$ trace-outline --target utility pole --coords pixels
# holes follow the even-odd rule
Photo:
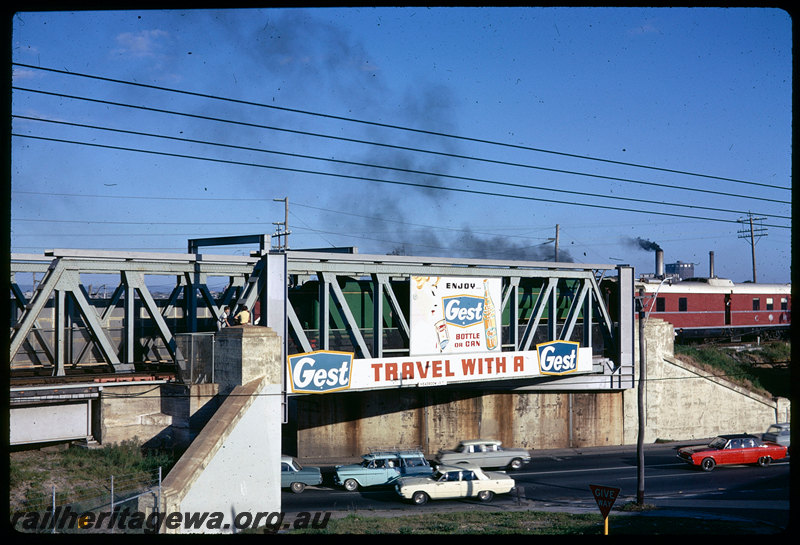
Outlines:
[[[753,275],[752,280],[753,284],[757,282],[755,247],[758,239],[763,236],[767,236],[767,229],[761,225],[761,222],[767,218],[762,217],[754,218],[752,214],[748,212],[748,219],[742,219],[736,220],[741,224],[745,225],[742,229],[738,230],[738,238],[748,239],[750,241],[752,261],[752,271]],[[757,226],[754,226],[754,222],[759,222]]]
[[[556,224],[555,241],[554,249],[555,249],[554,261],[558,263],[559,257],[559,228],[560,228],[559,224]]]
[[[273,225],[276,225],[276,233],[271,236],[278,238],[278,244],[277,249],[285,251],[289,249],[288,238],[290,232],[288,228],[289,206],[288,196],[282,199],[273,199],[273,201],[285,203],[285,217],[284,222],[273,222]],[[283,245],[280,244],[280,237],[283,236]],[[283,230],[281,233],[281,226],[283,226]]]
[[[644,470],[644,451],[643,446],[645,430],[646,430],[645,421],[646,417],[644,403],[645,396],[646,372],[646,355],[644,334],[645,316],[645,308],[644,299],[645,295],[644,288],[640,288],[639,295],[636,299],[637,305],[639,309],[639,350],[640,354],[639,361],[638,409],[637,466],[637,505],[644,505],[644,483],[645,479]]]

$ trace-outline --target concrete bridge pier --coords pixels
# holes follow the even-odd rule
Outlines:
[[[220,407],[163,481],[159,506],[162,518],[161,533],[233,533],[254,522],[259,513],[264,514],[281,512],[280,470],[282,407],[281,376],[282,368],[281,339],[272,329],[258,326],[237,326],[221,330],[217,338],[216,382],[223,400]],[[207,512],[206,525],[187,529],[185,522],[187,514],[199,515]]]

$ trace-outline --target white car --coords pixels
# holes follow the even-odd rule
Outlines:
[[[462,440],[454,450],[439,450],[435,457],[436,462],[448,465],[470,463],[483,468],[507,468],[517,470],[532,460],[528,449],[503,447],[501,441],[489,439],[478,439],[476,440]]]
[[[484,471],[480,467],[470,464],[456,466],[440,465],[431,477],[406,477],[399,479],[395,487],[398,494],[403,498],[411,501],[417,505],[424,505],[430,499],[448,499],[476,497],[481,501],[487,502],[492,500],[495,494],[502,494],[511,492],[515,486],[515,480],[505,473]]]

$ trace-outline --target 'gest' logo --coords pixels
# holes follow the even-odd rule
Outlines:
[[[289,356],[288,361],[291,388],[294,393],[326,393],[349,388],[350,384],[353,353],[329,351],[317,351]]]
[[[570,341],[552,341],[547,343],[537,344],[540,372],[546,375],[561,375],[577,371],[579,343]]]
[[[483,307],[484,301],[483,297],[464,295],[443,297],[444,315],[446,323],[461,327],[467,327],[479,323],[483,320]]]

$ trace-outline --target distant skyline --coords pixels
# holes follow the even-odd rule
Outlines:
[[[557,232],[560,260],[586,263],[631,264],[639,274],[654,273],[653,244],[664,250],[664,263],[692,263],[698,276],[709,275],[709,252],[714,252],[715,274],[740,282],[753,278],[747,216],[756,217],[758,282],[785,283],[791,280],[792,31],[790,14],[778,8],[366,8],[18,12],[12,22],[11,252],[38,253],[54,248],[186,253],[187,239],[275,232],[284,220],[284,198],[289,202],[290,249],[355,245],[359,252],[515,260],[553,260]],[[202,253],[246,254],[252,247],[204,247]]]

